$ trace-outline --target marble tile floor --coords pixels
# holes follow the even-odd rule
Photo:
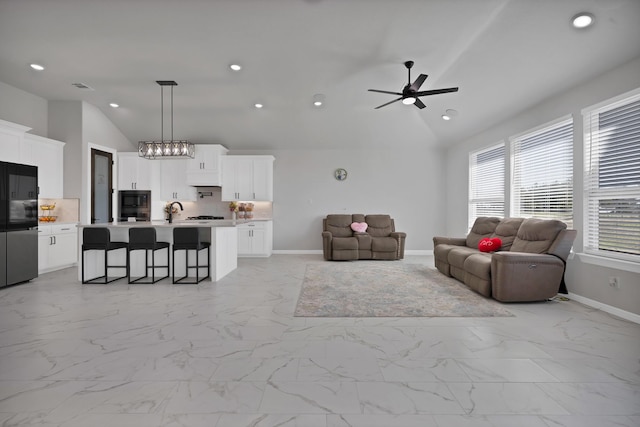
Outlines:
[[[636,427],[640,426],[640,326],[569,300],[506,306],[516,317],[488,318],[300,318],[292,317],[307,264],[326,262],[318,255],[275,255],[267,259],[240,259],[238,269],[217,283],[204,282],[199,285],[172,285],[166,280],[153,285],[129,285],[121,281],[106,285],[80,285],[75,267],[43,275],[33,282],[0,290],[0,426],[128,427],[165,426],[215,427],[270,426],[331,427]],[[400,262],[434,264],[430,256],[410,256]]]

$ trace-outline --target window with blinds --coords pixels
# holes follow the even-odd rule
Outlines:
[[[549,219],[555,219],[565,222],[568,228],[573,228],[573,120],[569,117],[518,136],[511,139],[512,174],[511,185],[511,215],[517,217]]]
[[[505,159],[505,147],[503,142],[499,144],[479,151],[470,153],[470,161],[469,215],[469,227],[471,227],[478,216],[491,216],[504,217]]]
[[[638,262],[640,258],[640,93],[635,95],[595,108],[583,110],[585,133],[585,252]]]

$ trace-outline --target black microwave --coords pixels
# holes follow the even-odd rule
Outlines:
[[[119,221],[127,221],[131,218],[135,218],[139,221],[150,221],[151,201],[151,191],[128,190],[119,191],[119,214],[118,212]]]

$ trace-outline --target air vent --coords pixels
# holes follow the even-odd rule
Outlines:
[[[72,86],[82,90],[94,91],[94,89],[83,83],[72,83]]]

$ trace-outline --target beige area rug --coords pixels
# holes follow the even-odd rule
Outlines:
[[[409,264],[391,261],[354,261],[307,265],[305,276],[294,316],[299,317],[501,317],[514,316],[501,303],[484,297],[474,292],[456,280],[445,276],[434,268],[419,264]]]

